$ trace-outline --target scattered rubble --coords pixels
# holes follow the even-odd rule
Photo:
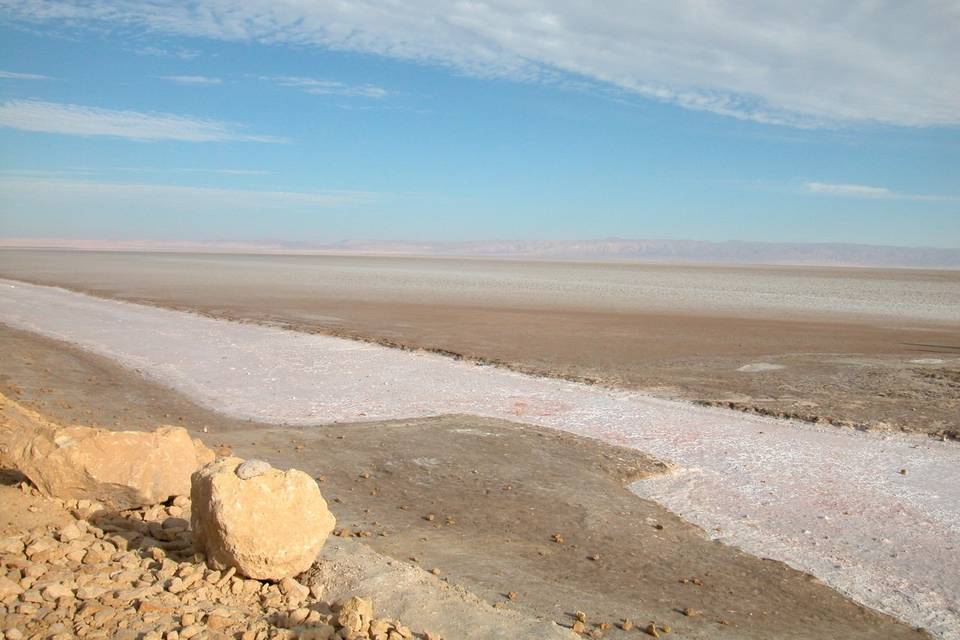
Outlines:
[[[191,505],[184,495],[146,508],[116,511],[85,501],[52,499],[78,518],[66,525],[35,529],[0,540],[0,638],[60,638],[171,640],[237,638],[244,640],[305,639],[332,640],[406,640],[414,638],[443,639],[432,633],[417,635],[399,621],[375,618],[372,602],[355,596],[337,604],[322,601],[323,584],[302,584],[291,576],[277,583],[244,577],[232,567],[223,571],[206,567],[204,554],[197,551],[186,521],[179,517]]]

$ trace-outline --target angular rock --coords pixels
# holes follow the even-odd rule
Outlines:
[[[0,539],[0,553],[15,554],[23,553],[24,549],[24,544],[21,538],[12,536]]]
[[[224,458],[211,463],[194,473],[191,487],[192,523],[195,547],[206,554],[208,565],[218,571],[234,566],[238,573],[249,578],[264,580],[279,580],[299,574],[309,568],[336,523],[313,477],[297,470],[282,471],[271,468],[244,481],[236,473],[243,461],[237,458]]]
[[[79,538],[84,534],[76,523],[71,523],[59,529],[58,537],[61,542],[69,542]]]
[[[373,612],[372,603],[368,600],[354,596],[337,605],[336,623],[354,633],[366,632],[373,618]]]
[[[0,601],[5,600],[11,596],[17,596],[23,593],[23,589],[16,583],[4,576],[0,575]]]
[[[73,597],[73,591],[68,587],[62,584],[56,583],[48,586],[42,591],[42,595],[45,600],[54,601],[60,598],[69,597]]]
[[[214,454],[182,428],[165,426],[151,432],[114,431],[78,426],[59,427],[51,423],[34,421],[32,427],[26,426],[16,429],[7,454],[9,462],[32,481],[44,495],[61,498],[97,500],[123,509],[158,503],[172,496],[188,493],[192,473],[215,458]],[[16,409],[28,411],[11,402],[6,401]]]

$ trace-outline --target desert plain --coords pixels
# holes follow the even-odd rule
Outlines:
[[[956,272],[792,267],[721,267],[326,256],[307,257],[5,251],[0,254],[0,274],[11,288],[30,282],[133,303],[96,317],[97,299],[54,289],[31,309],[28,297],[5,299],[0,391],[60,421],[142,430],[169,422],[185,426],[211,445],[315,474],[340,523],[340,537],[397,562],[418,567],[489,602],[492,617],[504,610],[569,627],[577,610],[604,624],[605,637],[632,637],[653,621],[683,638],[923,637],[914,627],[928,625],[937,637],[956,638],[957,584],[949,578],[954,539],[940,537],[942,557],[928,555],[931,531],[949,530],[956,516],[930,517],[951,494],[928,478],[955,456],[960,408],[960,276]],[[792,437],[815,452],[819,437],[855,451],[894,451],[855,467],[865,485],[904,482],[895,500],[880,514],[855,501],[835,509],[864,509],[865,521],[917,522],[920,549],[908,549],[895,538],[896,554],[918,552],[888,566],[942,564],[945,577],[901,597],[870,599],[852,564],[863,557],[885,568],[875,551],[858,548],[818,576],[801,558],[816,558],[817,541],[792,541],[751,512],[746,536],[723,533],[747,494],[726,497],[721,482],[767,481],[714,468],[717,532],[703,520],[712,507],[696,483],[667,491],[641,489],[645,479],[686,477],[688,458],[672,459],[671,452],[704,449],[699,456],[737,460],[729,435],[742,427],[746,443],[765,436]],[[310,408],[310,382],[288,389],[269,378],[273,362],[260,355],[261,373],[247,363],[235,377],[211,382],[204,370],[177,363],[176,344],[189,344],[173,318],[137,312],[143,304],[205,316],[203,330],[215,332],[224,321],[295,334],[346,337],[356,346],[357,369],[338,372],[347,385],[326,407]],[[469,380],[551,380],[559,384],[505,399],[496,412],[472,412],[474,391],[436,385],[444,405],[465,408],[436,415],[412,393],[364,390],[357,379],[390,380],[375,368],[399,356],[417,358],[399,389],[431,384],[412,376],[436,358],[475,368]],[[630,423],[604,427],[601,408],[564,407],[589,387],[614,404],[626,393],[644,398],[634,420],[658,422],[646,438],[700,438],[700,442],[644,447]],[[116,338],[124,328],[103,326],[110,319],[138,326],[135,341],[173,345],[167,361]],[[834,500],[850,475],[803,480],[803,484]],[[686,429],[695,417],[725,425],[723,435]],[[815,499],[808,503],[812,520],[833,512]],[[832,451],[824,449],[825,461],[807,463],[814,475],[829,467]],[[753,508],[777,514],[755,487]],[[626,618],[643,623],[628,632],[617,625]],[[214,339],[195,354],[209,360]],[[800,555],[777,557],[777,543]],[[784,483],[781,498],[788,502],[795,485]],[[288,364],[297,358],[277,351],[272,357]],[[239,377],[263,374],[259,387]],[[891,576],[908,583],[917,575]]]
[[[955,438],[960,431],[960,272],[943,270],[565,262],[375,256],[306,256],[9,250],[0,250],[0,276],[122,300],[374,342],[400,348],[432,351],[537,374],[637,390],[662,397],[696,401],[778,416],[870,429],[905,430]]]

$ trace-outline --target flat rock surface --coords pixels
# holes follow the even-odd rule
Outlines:
[[[375,600],[383,615],[402,620],[417,620],[418,624],[446,638],[472,638],[487,640],[506,638],[536,638],[540,640],[576,640],[580,637],[568,628],[550,621],[538,620],[510,610],[492,610],[491,604],[461,588],[452,586],[421,568],[390,560],[357,541],[348,539],[331,541],[321,553],[319,566],[308,573],[309,579],[319,581],[326,586],[325,593],[333,602],[355,594],[369,594]]]
[[[636,483],[633,490],[662,504],[722,539],[758,555],[779,559],[811,573],[859,601],[950,638],[960,637],[957,595],[960,590],[960,473],[957,444],[915,437],[873,434],[773,420],[651,398],[640,394],[528,376],[427,354],[403,352],[341,339],[210,319],[190,314],[96,299],[58,289],[6,283],[0,292],[0,320],[10,325],[62,339],[110,357],[229,415],[269,422],[308,425],[322,422],[385,419],[454,413],[523,420],[652,453],[681,467],[674,473]]]

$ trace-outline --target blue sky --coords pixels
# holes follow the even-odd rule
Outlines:
[[[960,46],[960,12],[941,2],[920,3],[905,12],[898,3],[851,3],[840,13],[828,3],[810,2],[802,12],[787,3],[611,2],[602,16],[583,3],[518,1],[450,5],[417,0],[402,7],[370,1],[342,4],[209,0],[181,3],[35,1],[0,1],[0,235],[21,238],[338,241],[344,239],[409,240],[649,238],[850,242],[960,247]]]

